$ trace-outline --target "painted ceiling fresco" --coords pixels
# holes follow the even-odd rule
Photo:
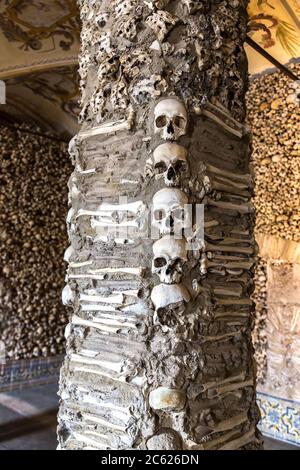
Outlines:
[[[77,126],[78,97],[77,70],[79,43],[80,23],[76,0],[0,0],[0,79],[5,80],[7,92],[5,109],[0,108],[0,117],[14,116],[18,120],[25,120],[51,131],[55,131],[66,137],[76,132]]]
[[[291,59],[300,57],[300,0],[250,0],[248,12],[250,17],[249,26],[249,35],[275,58],[280,62],[284,64],[288,63]],[[258,73],[268,68],[272,67],[268,61],[247,46],[250,73]]]
[[[7,105],[0,107],[0,117],[2,121],[9,116],[14,119],[25,120],[49,130],[58,132],[67,138],[78,130],[76,116],[78,109],[77,64],[78,60],[80,23],[76,0],[0,0],[0,80],[5,80],[7,91]],[[249,9],[250,20],[249,25],[249,33],[253,39],[263,47],[280,62],[287,63],[291,58],[300,58],[300,0],[250,0]],[[257,73],[273,66],[256,52],[246,46],[249,60],[250,73]]]

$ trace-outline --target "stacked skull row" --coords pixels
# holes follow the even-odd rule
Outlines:
[[[184,311],[186,303],[190,301],[190,296],[189,292],[182,282],[183,265],[187,260],[187,242],[184,236],[184,230],[191,225],[190,215],[186,208],[188,197],[180,188],[182,179],[188,172],[188,152],[184,147],[175,142],[186,133],[188,121],[185,106],[176,98],[168,98],[160,101],[154,109],[154,132],[167,142],[160,145],[156,148],[147,163],[146,173],[158,180],[163,180],[166,187],[155,193],[153,197],[152,218],[152,225],[158,232],[160,237],[153,245],[152,273],[159,277],[161,283],[152,288],[151,299],[155,309],[154,322],[169,327],[175,325]],[[185,393],[180,390],[159,387],[151,392],[149,398],[151,407],[156,410],[178,410],[183,408],[185,404]]]

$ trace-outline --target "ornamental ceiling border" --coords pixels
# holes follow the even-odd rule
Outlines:
[[[6,0],[7,7],[0,13],[0,27],[4,35],[9,42],[14,42],[19,43],[19,49],[26,51],[42,51],[45,46],[45,41],[51,38],[52,44],[52,50],[59,48],[65,51],[69,50],[74,43],[79,38],[80,30],[80,23],[78,10],[75,0],[65,0],[62,2],[57,0],[56,5],[61,8],[65,7],[69,10],[60,17],[54,20],[52,24],[45,26],[37,26],[31,21],[26,20],[21,16],[29,7],[36,7],[39,12],[41,11],[43,6],[47,10],[47,4],[46,0],[39,0],[39,5],[36,4],[36,0],[12,0],[10,3]],[[56,40],[58,35],[61,39],[58,43]]]
[[[78,55],[73,55],[65,57],[58,59],[45,59],[33,62],[29,65],[13,65],[8,67],[0,68],[0,79],[7,79],[30,73],[30,74],[35,72],[46,71],[51,69],[58,68],[65,66],[70,66],[78,64]]]

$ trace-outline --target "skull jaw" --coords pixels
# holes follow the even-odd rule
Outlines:
[[[155,179],[158,180],[164,180],[164,182],[165,186],[170,187],[179,187],[180,185],[181,179],[179,175],[176,175],[174,178],[170,179],[167,176],[167,172],[157,175],[155,175]]]
[[[176,187],[180,186],[180,176],[175,176],[174,178],[170,179],[169,180],[165,174],[164,177],[164,182],[167,187]]]
[[[182,134],[181,132],[177,132],[176,129],[171,131],[167,128],[169,127],[165,127],[162,131],[161,133],[161,137],[165,140],[170,141],[175,141],[179,139],[179,138]]]
[[[166,307],[162,307],[157,310],[154,315],[154,323],[158,323],[167,329],[180,326],[183,320],[183,315],[185,311],[185,301],[181,301],[176,303],[167,305]]]
[[[182,274],[176,270],[171,273],[172,274],[167,274],[164,269],[164,271],[159,274],[158,274],[160,278],[161,283],[170,284],[177,284],[181,282]]]
[[[187,227],[189,227],[187,225],[180,222],[176,222],[172,225],[168,224],[164,223],[165,224],[160,224],[159,228],[159,232],[161,236],[176,236],[176,238],[181,239],[183,238],[183,230]]]

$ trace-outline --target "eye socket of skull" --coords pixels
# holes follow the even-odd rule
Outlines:
[[[186,124],[186,122],[185,118],[182,117],[178,115],[174,117],[173,121],[175,126],[181,129],[184,129]]]
[[[186,162],[182,160],[177,160],[179,161],[176,161],[174,165],[173,165],[176,172],[183,171],[185,171],[186,167]]]
[[[180,269],[181,267],[181,262],[182,262],[181,258],[177,257],[173,262],[172,267],[174,269]]]
[[[154,218],[156,221],[160,221],[164,219],[166,216],[165,210],[160,208],[161,209],[158,209],[154,210]]]
[[[164,267],[167,263],[165,259],[166,258],[160,257],[154,259],[154,267],[156,268],[160,268]]]
[[[166,172],[167,170],[167,166],[165,162],[158,162],[157,164],[156,162],[154,169],[157,174],[162,174]]]
[[[162,116],[158,116],[156,120],[156,127],[158,128],[162,128],[166,126],[167,124],[167,119],[165,115],[160,115]]]
[[[185,219],[185,212],[184,208],[177,208],[172,211],[172,212],[174,219],[178,220],[183,222]]]

